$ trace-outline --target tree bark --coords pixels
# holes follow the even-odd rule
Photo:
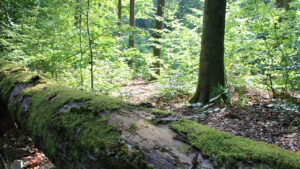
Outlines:
[[[89,41],[90,57],[90,65],[91,81],[91,88],[93,91],[94,87],[94,83],[93,68],[93,56],[92,43],[90,30],[89,19],[90,2],[90,0],[88,0],[87,3],[87,28]]]
[[[122,0],[118,0],[118,26],[121,27],[122,21]],[[119,36],[122,34],[118,33],[118,37]]]
[[[81,0],[78,0],[79,4],[79,35],[80,51],[80,80],[81,80],[80,84],[83,85],[83,80],[84,82],[83,77],[82,65],[83,57],[82,42],[82,13]]]
[[[279,8],[283,8],[287,11],[290,9],[289,4],[291,1],[292,0],[276,0],[276,6]]]
[[[129,23],[131,27],[135,27],[135,0],[130,0],[130,21]],[[129,37],[129,46],[130,48],[134,48],[135,46],[135,42],[133,34],[131,33]]]
[[[286,10],[287,12],[290,8],[289,4],[291,1],[291,0],[285,0],[284,3],[284,7]]]
[[[190,101],[192,103],[200,102],[205,104],[209,102],[210,99],[216,97],[222,93],[222,91],[218,89],[225,87],[224,57],[224,45],[225,23],[226,0],[205,0],[202,39],[201,46],[200,63],[198,79],[198,83],[195,95],[193,97]]]
[[[194,165],[191,160],[199,153],[198,150],[193,150],[188,154],[178,151],[178,147],[182,146],[191,148],[191,146],[179,140],[174,139],[177,134],[167,126],[162,127],[153,125],[148,122],[156,117],[151,109],[123,102],[118,99],[57,85],[53,82],[29,72],[25,69],[17,66],[10,62],[0,62],[0,106],[8,106],[9,114],[19,126],[27,131],[31,136],[36,145],[41,149],[58,168],[76,168],[111,169],[118,168],[123,169],[158,168],[162,169],[179,168],[188,168]],[[0,111],[0,117],[6,117],[3,111]]]
[[[163,17],[165,4],[165,0],[158,0],[157,10],[156,19],[156,31],[154,33],[154,42],[153,53],[157,60],[154,64],[155,72],[156,75],[160,75],[160,63],[159,59],[161,58],[161,44],[160,40],[162,37],[163,24]]]
[[[80,15],[79,11],[80,13],[80,8],[81,0],[74,0],[76,1],[75,14],[75,21],[74,26],[78,26],[78,24],[80,19],[79,15]]]

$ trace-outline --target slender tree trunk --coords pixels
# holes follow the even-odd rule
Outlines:
[[[83,79],[82,64],[83,57],[82,44],[82,11],[81,4],[81,0],[79,0],[79,29],[80,33],[79,31],[80,35],[79,33],[80,50],[80,73],[81,85],[83,85]]]
[[[287,11],[290,10],[289,3],[292,1],[290,0],[276,0],[276,6],[279,8],[284,8],[286,12]],[[277,48],[279,46],[283,44],[282,40],[286,39],[286,38],[283,34],[280,38],[277,34],[278,30],[279,32],[279,28],[276,24],[274,27],[276,38],[277,43],[275,47]],[[285,94],[287,90],[287,87],[289,79],[289,70],[285,70],[285,85],[281,92],[283,94]],[[282,49],[279,48],[279,51],[280,49],[282,55],[281,62],[282,63],[286,63],[285,61],[287,57],[285,53]],[[281,16],[278,21],[280,23],[281,23],[283,19]],[[276,97],[275,92],[275,90],[273,90],[273,96]]]
[[[292,0],[276,0],[276,6],[279,8],[283,8],[287,11],[290,9],[289,4],[291,1]]]
[[[90,30],[89,23],[89,16],[90,4],[90,0],[88,0],[87,3],[88,7],[87,8],[87,28],[89,41],[90,57],[90,67],[91,71],[90,69],[91,73],[91,88],[93,91],[94,87],[94,83],[93,70],[93,58],[92,43]]]
[[[286,10],[287,12],[290,8],[289,4],[291,1],[291,0],[285,0],[284,3],[284,7]]]
[[[157,10],[156,19],[156,32],[154,34],[155,41],[154,42],[153,53],[154,55],[157,59],[156,63],[154,63],[155,73],[156,75],[160,75],[160,63],[159,59],[161,58],[161,44],[160,40],[162,36],[162,34],[161,32],[163,28],[163,17],[165,4],[165,0],[158,0]]]
[[[276,6],[279,8],[284,7],[284,0],[276,0]]]
[[[224,58],[224,46],[225,24],[226,0],[205,0],[204,12],[203,25],[202,40],[201,44],[200,65],[199,72],[197,89],[195,94],[190,101],[192,103],[200,102],[205,104],[209,102],[209,100],[223,93],[219,89],[225,86]],[[225,97],[222,98],[225,99]]]
[[[122,21],[122,0],[118,0],[118,26],[121,27]],[[118,33],[118,36],[120,36],[120,33]]]
[[[131,27],[135,27],[135,0],[130,0],[130,23],[129,23]],[[131,34],[129,37],[129,46],[130,48],[134,48],[135,47],[134,36]]]
[[[76,4],[75,11],[75,19],[74,17],[75,21],[74,26],[78,26],[79,21],[79,17],[80,13],[79,15],[80,10],[80,6],[81,0],[75,0],[77,5]]]

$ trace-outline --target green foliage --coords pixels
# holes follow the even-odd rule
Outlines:
[[[229,84],[236,86],[245,85],[248,87],[263,87],[270,91],[272,95],[276,97],[278,93],[284,93],[293,90],[299,90],[299,88],[296,84],[299,80],[299,44],[299,26],[298,21],[299,14],[296,7],[300,3],[295,1],[290,3],[293,8],[287,12],[283,9],[279,9],[272,3],[265,4],[263,1],[250,1],[247,3],[240,1],[233,3],[229,3],[229,10],[227,14],[226,26],[226,56],[227,72]]]
[[[195,87],[194,87],[197,82],[199,53],[200,49],[200,34],[198,33],[198,29],[201,25],[200,19],[195,19],[196,17],[201,11],[194,9],[194,13],[187,18],[194,18],[187,21],[187,24],[197,26],[191,29],[178,20],[171,17],[166,19],[166,23],[167,29],[165,29],[164,35],[162,40],[163,56],[161,61],[163,68],[161,77],[159,78],[160,86],[158,87],[162,94],[168,97],[172,97],[178,95],[190,95],[195,92]]]
[[[153,63],[160,62],[162,66],[161,75],[157,78],[159,83],[158,89],[162,95],[168,98],[180,95],[190,95],[194,93],[198,77],[203,8],[204,1],[186,0],[177,1],[173,0],[166,2],[164,21],[161,43],[162,55],[159,59],[153,57],[152,48],[154,44],[152,36],[156,30],[152,29],[155,25],[156,1],[148,0],[136,0],[136,22],[137,28],[128,27],[129,13],[129,1],[123,1],[122,25],[118,27],[117,8],[117,1],[106,0],[99,3],[91,0],[89,17],[94,60],[95,92],[103,93],[118,92],[120,87],[133,78],[147,78],[155,76],[153,67]],[[91,82],[90,61],[86,20],[87,0],[82,0],[80,6],[78,2],[69,0],[63,1],[59,0],[49,1],[23,1],[19,0],[13,1],[3,0],[0,5],[4,7],[0,12],[1,21],[0,26],[0,58],[20,62],[27,66],[30,70],[34,70],[47,77],[52,78],[63,84],[83,89],[89,91]],[[275,6],[275,1],[241,0],[243,1],[228,1],[227,8],[225,47],[225,61],[227,81],[228,86],[238,90],[242,88],[259,88],[267,90],[275,97],[280,97],[282,93],[299,90],[299,29],[299,14],[298,9],[300,5],[298,1],[289,2],[290,10],[286,11]],[[134,49],[128,48],[128,38],[129,34],[134,34],[136,44]],[[238,104],[242,105],[247,102],[241,94]],[[80,28],[79,24],[79,13],[82,17]]]

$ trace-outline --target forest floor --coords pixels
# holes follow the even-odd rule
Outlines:
[[[56,169],[56,167],[51,163],[43,152],[39,150],[35,147],[33,142],[30,137],[25,134],[25,132],[20,129],[16,128],[10,128],[6,133],[1,136],[0,145],[0,169]]]
[[[192,105],[188,103],[188,97],[176,97],[169,99],[159,95],[156,87],[159,83],[151,83],[144,80],[134,80],[126,86],[121,87],[120,91],[122,95],[115,93],[112,95],[116,96],[118,95],[127,101],[134,103],[147,104],[162,110],[174,112],[171,119],[187,118],[196,120],[200,123],[231,134],[259,141],[264,141],[294,152],[300,152],[300,127],[299,121],[300,117],[299,108],[300,95],[296,95],[295,99],[298,105],[298,110],[290,110],[280,103],[272,103],[275,101],[269,97],[268,93],[258,90],[243,90],[243,103],[237,104],[239,100],[237,93],[232,98],[233,105],[222,107],[214,105],[208,105],[204,106],[199,104],[194,104]]]
[[[177,120],[183,118],[194,119],[200,123],[231,134],[259,141],[264,141],[294,152],[300,152],[300,135],[299,122],[300,116],[299,109],[290,111],[274,104],[268,94],[262,91],[244,90],[243,95],[244,102],[238,105],[239,98],[236,93],[232,98],[233,105],[224,107],[220,107],[212,104],[208,105],[192,104],[188,104],[188,97],[175,97],[168,99],[160,95],[157,90],[158,83],[148,82],[145,80],[137,80],[137,79],[121,87],[119,93],[112,93],[112,96],[120,97],[128,102],[150,106],[170,112],[175,112],[169,117],[163,117]],[[31,139],[20,129],[12,128],[1,136],[0,145],[0,168],[8,169],[7,165],[13,163],[15,169],[20,168],[22,162],[23,168],[32,169],[55,169],[55,167],[42,152],[35,148]],[[300,98],[298,94],[296,101],[299,105]]]

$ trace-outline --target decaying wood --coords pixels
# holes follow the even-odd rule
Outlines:
[[[64,168],[113,168],[117,167],[126,168],[143,168],[142,166],[150,168],[152,167],[165,169],[170,168],[195,168],[195,157],[199,152],[194,149],[189,152],[180,152],[179,147],[185,146],[191,149],[191,146],[175,138],[177,134],[166,125],[162,125],[158,126],[152,125],[149,121],[155,117],[151,112],[141,110],[141,107],[134,109],[134,107],[115,110],[111,112],[103,112],[110,117],[108,121],[111,124],[118,127],[122,131],[121,133],[119,142],[124,142],[119,146],[128,149],[130,155],[124,155],[125,160],[120,157],[111,156],[114,162],[119,164],[117,165],[104,163],[107,157],[100,157],[86,150],[80,150],[79,159],[73,159],[69,144],[72,144],[72,140],[67,140],[64,138],[58,138],[55,144],[56,151],[55,153],[56,157],[49,156],[50,160],[59,167]],[[33,74],[31,80],[24,82],[16,82],[10,90],[9,95],[5,96],[4,92],[0,91],[0,96],[3,98],[1,102],[11,106],[20,106],[17,108],[10,109],[10,115],[15,116],[22,116],[20,117],[13,117],[21,127],[25,129],[30,128],[39,121],[34,121],[33,125],[27,122],[31,112],[31,105],[34,104],[33,96],[23,96],[22,94],[25,90],[44,84],[40,81],[42,78]],[[30,134],[33,136],[37,146],[48,154],[50,152],[48,144],[49,140],[45,139],[43,135],[29,130]],[[61,106],[56,116],[59,116],[59,113],[63,113],[75,109],[80,110],[85,104],[85,100],[73,102],[69,102]],[[64,137],[51,128],[56,127],[50,122],[46,124],[49,128],[42,129],[42,132],[46,132],[50,133],[55,137]],[[12,74],[15,74],[14,69],[0,72],[0,83]],[[78,127],[76,132],[72,139],[78,139],[82,128]],[[51,104],[52,100],[55,100],[58,94],[54,94],[45,100]],[[141,155],[141,159],[132,157],[133,151]],[[135,130],[129,129],[132,124],[137,125]],[[12,112],[12,110],[20,110],[21,113]],[[47,90],[47,86],[45,86],[42,90]],[[147,165],[141,164],[143,160]]]

